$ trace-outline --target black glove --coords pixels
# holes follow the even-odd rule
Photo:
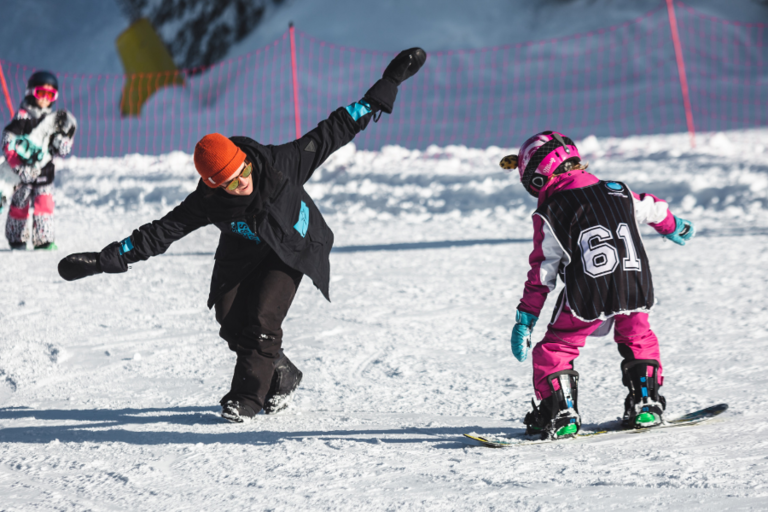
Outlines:
[[[61,277],[68,281],[72,281],[103,272],[99,263],[99,253],[93,252],[87,253],[78,253],[72,254],[64,258],[59,262],[58,271]]]
[[[416,74],[426,61],[427,56],[425,51],[420,48],[413,48],[401,52],[392,60],[383,73],[383,78],[377,81],[365,94],[363,99],[369,102],[375,111],[381,111],[391,115],[397,93],[397,87],[405,80]]]
[[[383,78],[392,80],[397,87],[404,81],[416,74],[426,61],[427,55],[423,49],[417,47],[402,51],[392,60],[383,73]]]

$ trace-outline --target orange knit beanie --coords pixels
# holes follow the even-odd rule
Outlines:
[[[196,145],[193,158],[196,169],[207,186],[215,188],[233,178],[235,173],[243,163],[246,157],[245,153],[226,137],[217,133],[205,135]]]

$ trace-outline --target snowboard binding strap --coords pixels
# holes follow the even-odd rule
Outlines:
[[[538,407],[532,402],[533,410],[526,416],[525,421],[528,435],[538,435],[543,439],[557,439],[576,436],[580,427],[580,417],[578,411],[577,391],[579,374],[574,370],[565,370],[546,377],[552,392],[550,396],[541,401]]]
[[[628,428],[646,428],[658,425],[663,422],[663,414],[666,404],[664,397],[659,395],[659,362],[655,360],[635,360],[631,361],[625,361],[621,364],[623,384],[630,390],[625,403],[624,426]]]

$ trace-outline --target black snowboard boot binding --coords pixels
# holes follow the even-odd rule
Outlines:
[[[571,370],[557,372],[547,377],[552,392],[550,396],[541,401],[538,408],[532,398],[533,410],[527,414],[524,421],[527,435],[538,436],[543,440],[549,440],[573,437],[578,433],[580,426],[580,418],[577,404],[578,372]]]
[[[256,415],[256,411],[247,405],[235,400],[228,400],[222,407],[221,417],[233,423],[243,423],[251,420]]]
[[[657,360],[635,360],[631,361],[625,361],[621,364],[623,384],[629,389],[629,393],[625,400],[625,410],[622,424],[623,428],[646,428],[658,425],[663,422],[663,412],[666,406],[666,399],[659,394],[658,374],[659,364]]]
[[[294,391],[298,388],[303,376],[302,372],[289,360],[281,350],[280,355],[275,363],[275,369],[270,387],[265,399],[264,408],[265,414],[271,414],[276,413],[286,408],[290,402]]]

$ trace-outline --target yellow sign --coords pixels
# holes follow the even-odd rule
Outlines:
[[[121,58],[126,75],[121,102],[121,115],[126,116],[130,115],[139,116],[144,103],[160,88],[185,84],[184,77],[177,69],[167,49],[151,24],[145,17],[134,23],[116,38],[117,50]]]

